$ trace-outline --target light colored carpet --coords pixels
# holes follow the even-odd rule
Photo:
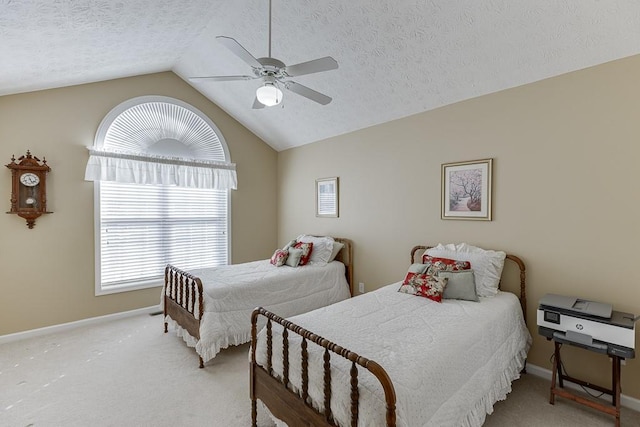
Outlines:
[[[39,426],[250,426],[250,402],[248,394],[248,345],[226,349],[200,370],[196,353],[172,332],[163,335],[161,316],[140,315],[103,324],[78,328],[74,330],[0,345],[0,426],[20,427]],[[590,427],[613,426],[613,418],[564,399],[557,399],[555,407],[548,404],[549,381],[530,375],[525,375],[513,384],[513,391],[505,401],[496,404],[494,413],[488,417],[485,426],[491,427],[534,426],[563,426]],[[623,407],[622,426],[627,427],[640,427],[640,414]],[[259,426],[273,426],[271,422],[259,408]]]

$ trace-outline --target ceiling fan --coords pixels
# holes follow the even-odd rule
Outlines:
[[[271,0],[269,0],[269,36],[268,57],[256,58],[252,55],[239,43],[234,38],[223,36],[216,36],[217,40],[233,53],[248,64],[252,69],[253,75],[208,76],[202,77],[189,77],[190,81],[225,81],[262,79],[263,83],[256,91],[256,97],[253,104],[254,109],[277,105],[282,101],[283,94],[281,88],[288,90],[323,105],[330,103],[333,99],[328,96],[288,79],[288,78],[337,69],[338,65],[337,61],[329,56],[288,66],[278,59],[271,57]]]

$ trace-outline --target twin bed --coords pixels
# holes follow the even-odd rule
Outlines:
[[[287,319],[262,308],[256,309],[252,316],[252,339],[250,370],[250,392],[252,403],[252,420],[255,427],[259,400],[273,417],[290,425],[338,426],[481,426],[496,401],[504,399],[523,369],[531,338],[524,321],[526,306],[524,263],[517,256],[505,255],[514,266],[504,268],[511,273],[516,266],[519,272],[516,294],[500,291],[490,297],[481,297],[478,302],[453,299],[438,303],[398,292],[399,282],[366,294]],[[410,253],[413,264],[427,247],[418,245]],[[257,323],[265,318],[267,323],[261,331]],[[348,349],[339,344],[349,344]]]
[[[332,263],[281,269],[268,265],[268,260],[221,268],[187,272],[168,265],[165,274],[164,303],[166,332],[168,323],[172,323],[188,344],[195,347],[200,359],[200,366],[223,348],[251,341],[250,360],[250,388],[252,425],[256,427],[258,406],[267,411],[278,425],[285,423],[291,426],[481,426],[494,403],[505,398],[511,390],[511,384],[524,369],[531,338],[525,324],[526,311],[525,266],[520,258],[502,253],[504,268],[495,269],[491,261],[472,262],[475,268],[488,270],[496,285],[494,291],[474,299],[447,299],[440,303],[399,292],[401,281],[354,298],[349,298],[353,284],[352,245],[349,239],[334,239],[346,245]],[[427,262],[423,256],[428,246],[415,246],[411,252],[411,264]],[[476,269],[476,289],[481,289],[488,276],[480,277]]]
[[[251,312],[259,305],[287,317],[310,311],[323,306],[335,303],[350,297],[353,273],[352,242],[348,239],[334,237],[333,241],[344,244],[331,263],[320,262],[296,267],[283,266],[275,267],[267,260],[203,269],[195,269],[187,272],[171,265],[166,266],[162,302],[164,309],[164,330],[166,334],[170,323],[190,347],[194,347],[198,355],[201,368],[223,348],[248,342],[251,338]]]

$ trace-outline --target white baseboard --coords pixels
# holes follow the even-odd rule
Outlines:
[[[73,329],[78,327],[101,323],[148,313],[152,313],[161,310],[160,304],[148,307],[124,312],[121,312],[77,321],[46,327],[0,336],[0,344],[8,343],[49,334],[61,332]]]
[[[552,371],[529,363],[527,363],[526,367],[527,373],[540,377],[544,378],[551,381],[552,375]],[[640,400],[632,397],[621,394],[620,401],[621,406],[640,412]],[[565,387],[568,388],[582,391],[582,388],[578,385],[567,381],[565,383]],[[610,398],[607,394],[601,398],[608,400],[610,403]]]

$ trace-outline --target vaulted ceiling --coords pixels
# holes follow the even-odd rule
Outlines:
[[[250,67],[214,39],[220,35],[231,36],[257,58],[268,55],[268,0],[0,0],[0,95],[17,93],[172,70],[278,151],[284,150],[460,101],[640,53],[640,1],[619,0],[273,0],[272,21],[272,56],[289,65],[331,55],[339,63],[339,69],[293,78],[297,82],[334,98],[325,107],[286,90],[281,105],[257,110],[252,107],[259,80],[191,83],[189,76],[250,74]]]

